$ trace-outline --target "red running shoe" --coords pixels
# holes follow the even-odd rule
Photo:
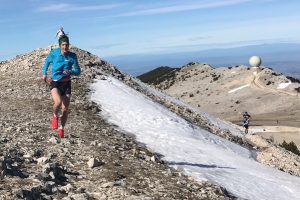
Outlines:
[[[52,121],[52,129],[57,129],[58,127],[58,117],[57,116],[53,116]]]
[[[58,130],[58,135],[60,138],[64,138],[64,129],[60,128]]]

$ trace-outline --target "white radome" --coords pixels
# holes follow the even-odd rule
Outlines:
[[[259,67],[261,64],[261,58],[258,56],[252,56],[251,58],[250,56],[249,63],[252,67]]]

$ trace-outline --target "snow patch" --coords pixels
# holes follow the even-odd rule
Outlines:
[[[252,134],[254,133],[265,132],[271,132],[271,130],[264,128],[249,128],[248,132],[249,130],[249,133],[253,133]]]
[[[228,129],[232,135],[237,135],[235,136],[243,137],[244,134],[237,125],[233,124],[234,123],[224,121],[216,117],[212,116],[205,112],[199,110],[199,108],[196,109],[190,105],[181,101],[178,99],[168,95],[148,85],[137,79],[132,79],[135,83],[139,85],[145,90],[149,93],[150,93],[158,97],[162,98],[175,104],[179,106],[182,106],[189,109],[194,113],[198,114],[207,119],[209,122],[210,123],[222,129]]]
[[[250,86],[250,84],[249,84],[242,86],[231,90],[227,93],[232,93],[242,89]]]
[[[190,123],[156,102],[133,89],[116,79],[110,77],[106,80],[99,80],[91,86],[93,91],[91,95],[91,100],[101,105],[102,112],[100,113],[111,123],[117,125],[120,129],[135,135],[137,140],[146,144],[149,148],[153,149],[158,153],[164,156],[163,159],[168,162],[171,167],[183,169],[186,174],[191,176],[200,181],[205,179],[222,186],[239,198],[244,199],[251,199],[255,200],[262,199],[284,200],[299,199],[300,195],[300,178],[292,176],[288,174],[256,162],[252,157],[252,152],[240,146],[213,134]]]
[[[290,85],[292,83],[290,82],[286,83],[282,83],[278,84],[277,90],[278,89],[283,89]]]

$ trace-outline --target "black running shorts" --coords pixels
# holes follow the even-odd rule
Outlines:
[[[54,89],[52,88],[57,88],[59,91],[61,96],[70,95],[71,95],[71,80],[62,82],[58,81],[52,81],[50,84],[50,90]]]

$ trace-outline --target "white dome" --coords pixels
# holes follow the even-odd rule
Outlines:
[[[259,67],[261,64],[261,58],[258,56],[252,56],[251,58],[250,56],[249,63],[252,67]]]

